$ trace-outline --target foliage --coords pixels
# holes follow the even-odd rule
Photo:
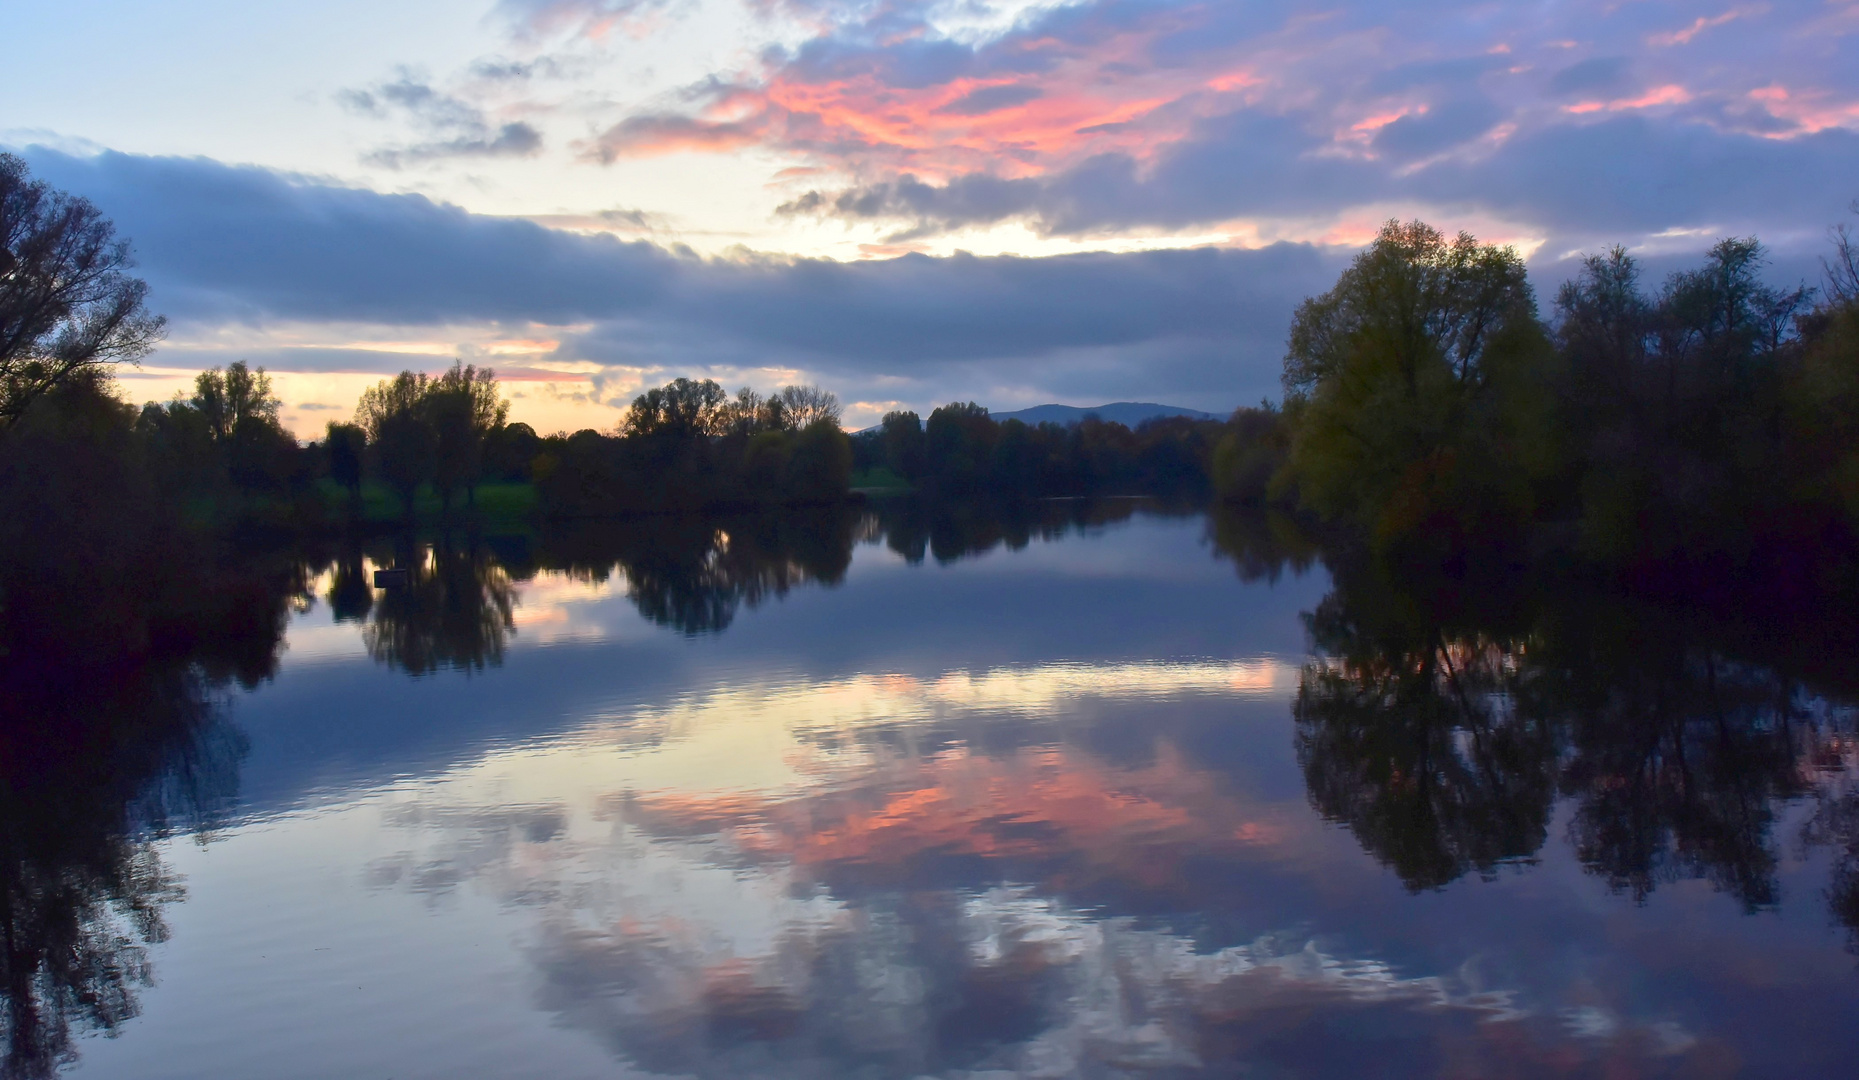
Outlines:
[[[1222,428],[1217,422],[1158,417],[1133,429],[1091,415],[1071,427],[1048,423],[1032,426],[1016,419],[997,423],[981,405],[956,402],[934,410],[925,426],[914,412],[890,412],[876,429],[861,433],[854,441],[854,467],[862,472],[884,469],[932,498],[1009,500],[1041,497],[1113,494],[1201,495],[1209,489],[1208,462]]]
[[[92,204],[31,179],[21,158],[0,152],[0,429],[16,423],[39,397],[71,381],[142,359],[162,336],[166,321],[145,310],[146,283],[126,273],[133,266],[127,241],[117,239],[112,223]]]
[[[615,436],[589,430],[542,439],[531,468],[548,514],[575,517],[757,505],[826,503],[846,499],[853,465],[851,446],[838,425],[838,399],[817,387],[787,387],[766,398],[745,387],[732,399],[715,382],[679,379],[637,397]]]
[[[1284,371],[1287,411],[1295,420],[1282,483],[1296,487],[1300,502],[1324,517],[1348,517],[1372,534],[1383,538],[1432,532],[1462,534],[1530,510],[1531,484],[1542,458],[1532,441],[1547,422],[1533,413],[1547,406],[1541,388],[1554,358],[1538,320],[1522,259],[1513,249],[1480,245],[1466,233],[1449,240],[1425,224],[1389,222],[1328,293],[1301,304],[1293,323]]]

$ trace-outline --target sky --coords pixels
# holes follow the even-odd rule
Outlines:
[[[53,185],[92,199],[129,239],[170,333],[160,350],[119,382],[133,400],[166,399],[202,368],[244,359],[272,371],[287,425],[306,438],[351,413],[360,389],[402,368],[436,371],[456,358],[496,368],[521,419],[544,431],[613,427],[640,389],[683,375],[761,389],[813,381],[839,393],[851,428],[890,411],[971,399],[996,409],[1143,399],[1218,412],[1277,396],[1285,333],[1298,300],[1324,290],[1384,220],[1414,216],[1526,254],[1545,310],[1581,255],[1621,243],[1642,258],[1652,284],[1726,235],[1759,235],[1780,283],[1815,282],[1828,231],[1859,198],[1859,0],[1339,3],[1142,0],[479,0],[471,2],[13,0],[7,8],[10,78],[0,82],[0,143]]]

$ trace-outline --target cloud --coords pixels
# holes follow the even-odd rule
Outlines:
[[[648,27],[651,16],[672,6],[677,0],[499,0],[493,11],[518,38],[530,40],[548,37],[583,37],[597,40],[605,38],[615,31],[639,32]]]
[[[938,107],[938,113],[968,116],[977,116],[1019,106],[1044,96],[1044,91],[1034,86],[1008,84],[989,86],[978,88],[947,104]]]
[[[1549,91],[1556,96],[1572,96],[1580,94],[1611,94],[1624,90],[1627,86],[1631,62],[1625,56],[1603,56],[1589,58],[1559,70],[1550,80]]]
[[[1021,218],[1046,235],[1089,235],[1142,226],[1182,228],[1246,218],[1321,217],[1372,204],[1480,208],[1526,227],[1552,232],[1607,232],[1629,244],[1643,235],[1693,227],[1770,232],[1817,231],[1840,216],[1859,175],[1859,135],[1840,127],[1781,141],[1697,121],[1676,122],[1624,114],[1597,120],[1579,118],[1518,133],[1477,154],[1404,172],[1407,160],[1462,145],[1489,127],[1493,114],[1475,104],[1388,123],[1373,142],[1382,160],[1325,154],[1325,140],[1288,120],[1240,112],[1199,124],[1194,136],[1169,147],[1147,166],[1130,155],[1104,155],[1042,177],[1012,179],[986,174],[960,176],[938,186],[910,176],[829,192],[811,191],[783,205],[782,212],[896,221],[908,237]]]
[[[337,95],[339,101],[353,112],[376,118],[402,117],[433,138],[401,145],[381,147],[362,155],[365,162],[394,169],[411,164],[454,158],[531,157],[542,151],[543,135],[534,125],[521,119],[495,124],[481,108],[455,95],[444,93],[409,71],[402,71],[397,79],[362,89],[344,90]],[[481,77],[496,80],[513,78],[526,69],[505,63],[473,68]]]
[[[160,362],[214,364],[245,355],[278,371],[390,372],[406,366],[436,368],[458,351],[556,383],[592,385],[598,401],[628,397],[642,383],[688,374],[766,385],[803,378],[823,381],[848,401],[903,402],[919,408],[957,398],[1004,406],[1146,399],[1216,411],[1275,394],[1285,332],[1297,302],[1330,286],[1349,252],[1303,244],[1082,254],[1042,258],[912,255],[866,263],[753,255],[703,259],[685,249],[471,213],[415,195],[389,195],[215,161],[108,153],[79,157],[37,147],[24,151],[33,171],[54,185],[92,198],[132,240],[155,305],[176,323]],[[1559,224],[1538,273],[1562,274],[1564,252],[1596,249],[1656,220],[1708,218],[1770,203],[1795,216],[1814,199],[1830,200],[1811,240],[1845,208],[1827,161],[1855,159],[1854,136],[1841,130],[1780,142],[1693,126],[1672,131],[1638,116],[1619,116],[1512,139],[1497,156],[1449,166],[1433,183],[1440,198],[1539,213]],[[917,214],[997,213],[1015,206],[1078,226],[1115,217],[1204,216],[1233,209],[1234,192],[1281,211],[1313,212],[1387,181],[1381,165],[1270,152],[1306,136],[1244,116],[1214,129],[1195,158],[1165,160],[1147,175],[1128,160],[1101,160],[1052,180],[893,184],[888,196]],[[1660,241],[1675,258],[1726,232],[1747,232],[1741,222]],[[1778,281],[1813,275],[1810,255],[1778,266]],[[1664,177],[1709,174],[1711,184],[1673,186]],[[1661,162],[1659,173],[1623,169],[1619,162]]]
[[[1639,212],[1606,217],[1605,226],[1657,232],[1733,219],[1795,230],[1818,226],[1846,199],[1854,163],[1848,139],[1859,130],[1859,70],[1840,62],[1839,31],[1805,32],[1826,14],[1816,0],[1727,9],[1674,29],[1668,7],[1583,0],[1561,6],[1493,8],[1451,3],[1409,9],[1392,21],[1385,5],[1349,0],[1318,13],[1286,0],[1240,5],[1188,0],[1096,0],[1032,9],[971,34],[950,27],[946,3],[894,0],[880,5],[804,5],[812,35],[797,45],[767,48],[756,63],[693,83],[682,97],[622,116],[585,150],[591,160],[762,148],[832,181],[789,197],[782,213],[894,223],[890,244],[1019,219],[1045,235],[1096,235],[1106,231],[1199,229],[1243,218],[1272,233],[1311,216],[1330,220],[1388,203],[1508,216],[1520,228],[1555,232],[1580,225],[1560,215],[1558,177],[1570,171],[1598,184],[1595,200]],[[1529,179],[1515,165],[1552,142],[1567,151],[1610,154],[1561,162]],[[1629,113],[1645,114],[1640,145],[1623,144],[1606,122]],[[1730,187],[1753,203],[1708,194],[1723,174],[1696,170],[1704,162],[1729,171]],[[1494,176],[1509,186],[1488,194],[1472,190],[1470,180]],[[1775,172],[1766,191],[1745,182],[1749,169]],[[1710,33],[1735,19],[1735,33]]]
[[[1446,102],[1423,113],[1409,113],[1378,129],[1372,143],[1375,151],[1400,159],[1410,159],[1430,156],[1456,147],[1491,129],[1502,118],[1502,112],[1490,101],[1479,99],[1461,99]]]
[[[443,327],[463,323],[551,326],[552,357],[637,373],[805,371],[852,399],[934,401],[960,396],[1023,404],[1161,397],[1171,403],[1218,410],[1274,392],[1284,330],[1296,301],[1327,286],[1339,264],[1337,256],[1303,244],[1255,250],[1204,249],[1036,258],[916,256],[862,263],[752,256],[711,260],[651,243],[549,229],[525,220],[476,216],[416,195],[387,195],[201,159],[153,158],[114,153],[82,158],[30,147],[25,152],[35,174],[95,201],[133,241],[156,306],[176,319],[177,340],[209,339],[217,326],[284,327],[367,324]],[[411,363],[405,353],[381,352],[372,360],[333,349],[326,359],[293,347],[294,367],[387,370]]]
[[[1655,34],[1648,37],[1648,43],[1655,46],[1668,46],[1688,44],[1701,33],[1726,24],[1746,15],[1758,14],[1766,10],[1766,4],[1754,7],[1733,9],[1714,16],[1700,16],[1683,28],[1675,31]]]

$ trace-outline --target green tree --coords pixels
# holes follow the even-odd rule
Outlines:
[[[1539,321],[1522,259],[1513,248],[1482,245],[1464,232],[1450,240],[1423,222],[1390,222],[1327,293],[1302,303],[1293,321],[1283,378],[1293,439],[1279,486],[1293,485],[1304,505],[1326,517],[1353,518],[1384,540],[1440,524],[1463,530],[1481,519],[1517,517],[1529,511],[1532,480],[1550,463],[1552,351]]]
[[[40,396],[89,372],[107,372],[120,363],[135,363],[148,354],[164,334],[166,320],[145,310],[146,283],[126,273],[133,265],[127,241],[116,238],[113,224],[91,203],[30,179],[25,163],[15,155],[0,153],[0,430],[13,425]]]

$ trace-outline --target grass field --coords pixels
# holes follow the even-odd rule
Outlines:
[[[448,513],[441,506],[437,491],[425,484],[415,495],[412,517],[417,521],[434,521],[448,516],[486,521],[509,521],[525,519],[533,515],[538,505],[538,494],[531,483],[498,482],[481,484],[476,489],[474,501],[469,502],[463,493],[455,493]],[[405,508],[399,496],[385,485],[370,481],[362,485],[359,520],[372,523],[398,523],[406,520]],[[333,516],[342,517],[349,513],[349,491],[326,479],[319,484],[319,491]]]

